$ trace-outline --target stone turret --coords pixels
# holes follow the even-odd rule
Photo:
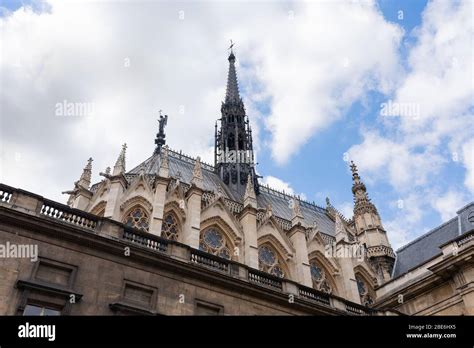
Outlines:
[[[395,255],[388,240],[387,234],[382,225],[379,214],[375,206],[368,197],[365,184],[361,180],[356,165],[351,161],[351,167],[353,182],[352,190],[354,197],[354,218],[356,233],[360,242],[366,247],[366,251],[369,261],[377,271],[377,275],[380,281],[386,281],[390,279],[395,257]]]

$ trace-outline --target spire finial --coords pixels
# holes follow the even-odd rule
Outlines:
[[[357,167],[353,161],[351,159],[351,163],[350,161],[351,164],[350,167],[353,174],[359,173],[357,171]]]
[[[126,164],[125,160],[127,145],[125,142],[122,146],[122,149],[116,162],[114,167],[113,174],[114,176],[117,175],[124,173],[125,171],[126,166],[124,165]]]
[[[231,56],[232,56],[234,60],[235,58],[233,51],[233,48],[235,44],[232,40],[231,38],[230,40],[230,45],[228,49],[229,51],[230,49],[230,54],[229,59],[229,61]]]
[[[90,157],[87,162],[86,166],[84,168],[80,178],[77,184],[82,187],[88,189],[91,183],[92,163],[93,160],[92,157]]]
[[[159,131],[156,136],[155,143],[156,144],[155,153],[159,153],[163,145],[165,145],[166,141],[165,139],[166,137],[164,130],[167,123],[168,115],[162,115],[162,111],[160,108],[159,113],[159,117],[158,121],[159,125]]]

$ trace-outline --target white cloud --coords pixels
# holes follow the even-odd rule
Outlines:
[[[363,175],[377,181],[388,182],[400,196],[409,198],[404,200],[408,209],[395,213],[395,218],[385,224],[394,244],[401,244],[424,230],[422,217],[433,208],[439,213],[443,221],[454,216],[456,210],[465,203],[465,193],[456,191],[448,191],[440,196],[439,193],[445,191],[447,177],[444,171],[451,170],[459,164],[463,164],[466,169],[465,187],[474,193],[474,162],[472,149],[474,145],[474,129],[471,125],[474,117],[472,113],[473,104],[472,67],[472,23],[471,2],[464,2],[431,1],[423,11],[422,24],[414,31],[417,41],[409,51],[407,73],[402,75],[394,94],[394,103],[415,103],[420,108],[418,117],[379,118],[384,127],[378,130],[362,128],[361,133],[363,140],[349,149],[349,156],[357,162]]]
[[[0,59],[0,72],[5,88],[1,90],[2,112],[2,182],[24,187],[58,200],[66,200],[59,192],[70,187],[79,175],[87,158],[94,157],[94,177],[98,179],[97,173],[115,161],[122,143],[128,142],[128,167],[133,167],[152,153],[159,108],[170,116],[167,128],[167,142],[173,148],[210,161],[214,121],[220,117],[220,103],[224,96],[227,67],[225,46],[231,37],[236,41],[241,85],[256,93],[245,98],[254,128],[255,144],[259,147],[257,120],[262,118],[255,102],[269,99],[271,112],[265,123],[272,133],[271,149],[274,156],[281,164],[317,131],[339,117],[341,111],[362,95],[366,88],[389,90],[391,77],[398,70],[396,49],[402,32],[398,26],[387,23],[372,2],[355,3],[329,2],[285,4],[281,3],[257,3],[247,6],[232,3],[220,4],[215,2],[195,3],[142,2],[69,2],[51,0],[48,12],[21,8],[0,18],[3,50]],[[58,117],[54,115],[55,104],[63,101],[93,103],[95,111],[92,117]],[[28,162],[30,176],[26,180],[10,154],[20,150],[25,153],[33,149],[37,155]],[[53,184],[44,186],[46,176]],[[257,82],[250,86],[248,80]],[[47,168],[42,163],[52,163]]]
[[[291,188],[290,183],[284,181],[278,178],[271,176],[264,176],[260,181],[263,185],[267,185],[274,189],[279,191],[283,191],[288,194],[290,195],[294,195],[294,191],[292,187]]]
[[[263,17],[261,26],[266,29],[254,33],[257,44],[252,57],[256,56],[255,64],[259,67],[257,76],[270,99],[271,113],[265,122],[272,134],[271,148],[273,157],[278,163],[282,164],[317,132],[341,117],[342,112],[372,89],[387,92],[392,86],[391,81],[399,72],[397,49],[403,32],[398,26],[386,22],[375,4],[371,2],[352,3],[348,2],[314,2],[312,3],[298,3],[294,10],[295,16],[293,20],[282,17],[275,23],[267,22]],[[267,31],[271,29],[271,35],[280,39],[270,41]]]
[[[466,169],[465,185],[474,195],[474,139],[472,139],[465,143],[462,147],[463,163]]]
[[[418,193],[411,193],[391,203],[392,208],[396,209],[393,219],[383,222],[383,224],[388,234],[389,240],[393,248],[396,249],[408,243],[421,233],[424,232],[420,227],[421,222],[422,224],[423,213],[426,208],[427,204],[426,200]]]
[[[336,209],[337,208],[339,212],[343,214],[343,216],[350,219],[353,215],[353,210],[354,206],[353,202],[344,202],[342,203],[337,205]]]
[[[456,216],[456,212],[462,207],[463,207],[466,203],[462,194],[458,192],[450,190],[445,193],[445,194],[440,196],[435,199],[432,203],[433,208],[439,213],[443,221],[447,221],[452,218]]]

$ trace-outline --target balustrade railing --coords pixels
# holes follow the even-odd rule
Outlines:
[[[202,252],[194,248],[191,252],[190,261],[195,264],[216,270],[227,273],[229,270],[229,261],[225,259],[216,256],[208,253]]]
[[[6,185],[0,184],[0,202],[9,203],[11,199],[14,189]]]
[[[161,252],[167,252],[168,243],[165,239],[146,233],[130,228],[124,228],[123,235],[123,239],[139,245],[147,248]]]
[[[282,279],[279,278],[263,272],[252,269],[251,268],[248,272],[248,280],[251,282],[261,286],[268,287],[280,290],[281,292],[282,288]]]
[[[326,294],[321,293],[313,289],[300,287],[299,289],[299,293],[300,297],[318,302],[325,305],[330,305],[330,296]]]
[[[45,199],[41,208],[40,213],[45,216],[55,219],[78,226],[93,229],[97,226],[98,219],[100,218],[92,214],[87,213],[80,210],[74,209],[59,203]]]
[[[368,310],[360,308],[350,304],[346,303],[346,311],[353,314],[360,315],[368,315],[370,314]]]

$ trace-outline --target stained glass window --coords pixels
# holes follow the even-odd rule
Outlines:
[[[149,217],[145,210],[140,207],[136,207],[132,209],[131,209],[127,215],[125,217],[123,221],[125,225],[131,227],[143,230],[144,231],[148,231],[149,229]]]
[[[259,268],[263,271],[272,274],[281,278],[284,278],[285,274],[280,264],[280,262],[275,251],[268,245],[260,246],[258,250],[259,262]]]
[[[200,240],[200,250],[204,251],[217,256],[227,259],[231,259],[230,247],[223,234],[216,228],[209,228],[204,231],[201,235]]]
[[[358,275],[356,275],[356,280],[359,293],[361,301],[361,304],[367,306],[373,303],[374,301],[368,286],[364,279]]]
[[[166,213],[162,223],[162,231],[161,233],[162,237],[172,240],[177,240],[178,238],[179,228],[177,220],[175,216],[172,212],[168,212],[170,213]]]
[[[332,288],[327,278],[326,272],[325,272],[323,267],[321,267],[317,261],[312,261],[310,264],[310,269],[311,275],[313,282],[313,287],[318,290],[328,293],[332,293]]]

